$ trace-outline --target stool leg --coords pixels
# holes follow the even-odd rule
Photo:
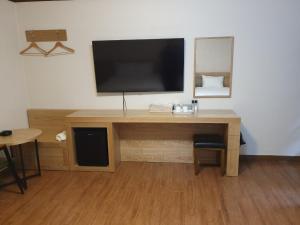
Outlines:
[[[195,175],[198,175],[200,170],[199,160],[198,153],[196,148],[194,148],[193,152],[194,150],[194,167]]]
[[[7,148],[5,148],[4,151],[6,157],[8,162],[8,166],[12,173],[19,188],[22,194],[24,194],[24,191],[22,186],[22,182],[17,173],[14,165],[10,156],[9,152]]]
[[[221,172],[223,176],[225,173],[225,168],[226,162],[225,151],[223,148],[220,152],[220,160]]]

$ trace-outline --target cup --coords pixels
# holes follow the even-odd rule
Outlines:
[[[188,112],[188,106],[183,106],[183,112]]]
[[[180,105],[176,105],[175,108],[175,112],[181,112],[181,106]]]

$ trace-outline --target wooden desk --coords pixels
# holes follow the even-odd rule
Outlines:
[[[18,146],[19,151],[22,170],[23,180],[25,190],[27,188],[27,184],[26,179],[36,176],[40,176],[41,174],[38,148],[37,137],[41,135],[42,131],[38,129],[27,128],[25,129],[16,129],[12,131],[12,135],[3,137],[4,136],[0,136],[0,146],[5,145],[7,150],[8,147],[14,146]],[[23,144],[34,141],[35,143],[35,148],[36,158],[37,168],[38,172],[35,174],[30,176],[26,176],[24,163],[23,156],[22,144]]]
[[[144,110],[130,110],[125,113],[119,110],[79,110],[66,116],[66,121],[68,136],[69,138],[67,143],[68,147],[68,154],[70,169],[73,170],[101,171],[115,171],[120,161],[120,139],[118,131],[118,124],[157,124],[158,126],[164,124],[177,124],[179,130],[182,124],[222,124],[226,126],[226,132],[225,132],[227,148],[227,161],[226,176],[238,176],[239,151],[240,147],[239,141],[240,137],[240,117],[235,114],[232,110],[201,110],[196,114],[188,114],[156,113],[150,113]],[[74,152],[73,129],[75,127],[105,127],[108,131],[109,166],[104,168],[94,167],[82,167],[77,165],[75,158]]]

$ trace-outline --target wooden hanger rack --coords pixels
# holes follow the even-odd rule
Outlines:
[[[71,54],[75,52],[75,50],[66,46],[61,43],[61,41],[67,41],[67,33],[65,29],[58,29],[54,30],[29,30],[25,32],[26,36],[26,40],[31,43],[28,47],[20,52],[21,55],[43,55],[43,56]],[[37,42],[56,42],[55,46],[48,51],[46,51],[39,47],[36,43]],[[39,53],[29,53],[30,48],[31,49],[33,48],[37,49]],[[62,52],[54,53],[54,50],[58,48],[60,48],[64,50],[64,52]]]
[[[63,41],[67,41],[67,34],[66,30],[60,29],[62,30],[29,30],[25,32],[26,34],[26,38],[28,42],[46,42]]]

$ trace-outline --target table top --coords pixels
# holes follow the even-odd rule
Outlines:
[[[147,110],[129,110],[125,112],[121,110],[79,110],[66,116],[66,121],[75,121],[92,120],[96,121],[97,120],[105,122],[152,122],[196,122],[213,121],[220,122],[220,120],[240,120],[240,117],[232,110],[200,110],[196,113],[188,114],[160,113],[154,113]]]
[[[38,129],[28,128],[24,128],[26,129],[16,129],[12,131],[12,135],[3,137],[4,136],[0,136],[0,146],[3,145],[9,145],[7,146],[23,144],[35,140],[40,134],[41,136],[42,131]]]

